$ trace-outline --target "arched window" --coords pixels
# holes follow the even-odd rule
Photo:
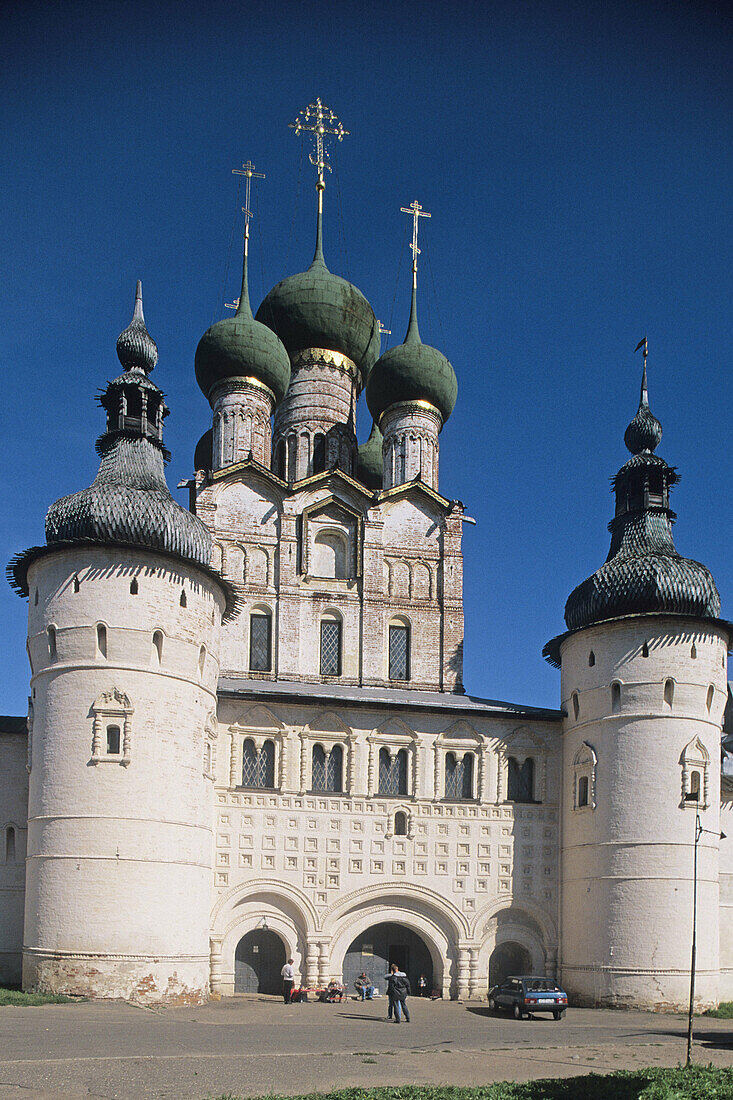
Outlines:
[[[595,655],[592,649],[589,654],[588,663],[589,667],[594,667],[596,660]]]
[[[275,749],[274,742],[268,739],[263,743],[259,756],[259,779],[258,786],[264,788],[273,789],[275,785]]]
[[[474,760],[473,753],[467,751],[459,761],[457,754],[451,751],[446,754],[445,763],[445,798],[450,800],[467,801],[473,799],[473,766]]]
[[[714,685],[710,685],[707,690],[706,701],[706,708],[708,713],[710,713],[713,705],[715,689],[714,690]]]
[[[327,763],[326,776],[326,790],[338,793],[343,792],[343,748],[339,745],[334,745],[331,750]]]
[[[323,433],[316,433],[314,437],[313,448],[313,473],[315,474],[324,471],[326,467],[326,457],[325,438]]]
[[[589,806],[589,777],[586,775],[581,775],[578,780],[578,808]]]
[[[254,609],[250,615],[250,671],[268,672],[272,670],[272,617],[266,610]]]
[[[163,652],[163,635],[162,631],[158,630],[153,633],[153,656],[159,666],[162,664]]]
[[[276,446],[275,457],[275,473],[283,480],[285,480],[286,469],[285,452],[285,441],[281,439]]]
[[[35,589],[34,600],[34,605],[38,606],[39,600],[39,592],[37,588]]]
[[[691,651],[690,653],[691,659],[696,659],[697,657],[697,652],[696,645],[693,643],[691,647]]]
[[[245,787],[254,787],[258,786],[257,779],[258,775],[257,762],[258,756],[255,744],[251,739],[245,739],[243,746],[243,756],[242,785]]]
[[[532,803],[534,799],[534,759],[529,757],[520,765],[515,757],[509,757],[507,763],[508,767],[507,800],[519,803]]]
[[[73,590],[75,594],[80,592],[80,584],[78,576],[75,576],[73,583]]]
[[[389,625],[389,679],[406,681],[410,679],[410,647],[409,626],[401,620]]]
[[[16,835],[14,826],[10,825],[6,828],[5,845],[5,863],[14,863],[16,859]]]
[[[206,658],[206,647],[202,645],[199,652],[199,659],[198,663],[199,675],[202,679],[204,673]]]
[[[621,702],[621,684],[615,681],[611,686],[611,700],[612,712],[617,712],[620,710]]]
[[[407,753],[406,749],[400,749],[394,757],[390,753],[386,747],[381,747],[379,754],[379,778],[378,793],[387,796],[405,796],[407,792]]]
[[[341,620],[334,616],[321,619],[320,630],[320,676],[341,676],[342,626]]]
[[[106,729],[106,751],[107,755],[119,755],[121,751],[121,731],[119,726],[115,725],[108,725]]]
[[[314,539],[312,559],[312,576],[330,579],[347,579],[349,575],[347,558],[348,554],[347,538],[340,532],[327,530],[318,531]]]
[[[700,771],[694,770],[690,773],[689,788],[690,799],[699,803],[700,799],[701,784],[700,779]]]
[[[139,587],[137,578],[133,577],[130,583],[130,594],[137,595],[139,591]]]
[[[53,626],[48,626],[47,631],[47,637],[49,652],[50,660],[56,660],[57,656],[57,647],[56,628]]]
[[[322,745],[316,743],[312,750],[312,789],[318,791],[324,791],[326,788],[326,756],[325,751]]]
[[[642,647],[642,654],[641,654],[643,658],[648,658],[649,654],[649,649],[648,644],[645,640]]]
[[[96,628],[96,635],[97,655],[103,659],[107,659],[107,633],[106,626],[100,622]]]
[[[407,836],[407,815],[402,811],[396,811],[394,819],[394,835],[399,836]]]
[[[187,606],[187,598],[186,593],[184,589],[182,589],[180,595],[179,603],[181,607],[186,608]]]
[[[579,717],[580,710],[579,697],[577,692],[572,692],[572,702],[574,718],[577,721]]]
[[[667,707],[671,709],[674,701],[674,682],[671,678],[665,679],[664,690],[664,702]]]
[[[252,738],[247,738],[243,745],[243,756],[242,785],[246,787],[274,789],[275,784],[275,750],[274,741],[267,739],[258,750]]]

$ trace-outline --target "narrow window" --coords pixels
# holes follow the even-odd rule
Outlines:
[[[389,626],[389,679],[408,681],[410,677],[409,668],[409,629],[406,625],[397,624]]]
[[[34,603],[37,607],[39,600],[39,593],[37,588],[36,587],[34,598]]]
[[[186,591],[182,589],[180,594],[180,598],[179,602],[181,607],[186,608],[187,606],[187,597],[185,592]]]
[[[160,631],[155,631],[153,635],[153,647],[155,656],[159,665],[162,665],[163,647],[163,633]]]
[[[665,679],[664,690],[664,704],[671,709],[673,705],[674,695],[674,682],[671,678]]]
[[[452,752],[447,752],[445,759],[445,799],[456,799],[456,780],[457,762],[456,755]]]
[[[120,727],[115,725],[109,725],[106,730],[106,751],[108,755],[120,755],[121,735]]]
[[[133,577],[130,583],[130,594],[137,595],[139,591],[138,581],[137,578]]]
[[[407,836],[407,815],[402,811],[396,811],[394,819],[394,835],[399,836]]]
[[[465,753],[462,762],[462,779],[461,796],[462,800],[467,801],[473,799],[473,771],[474,757],[473,753]]]
[[[105,624],[98,623],[96,629],[97,655],[106,660],[107,656],[107,632]]]
[[[534,760],[529,756],[520,767],[515,757],[508,757],[507,776],[508,780],[507,789],[507,800],[519,803],[530,803],[534,801]]]
[[[277,445],[275,456],[275,473],[283,480],[285,480],[285,440],[280,440]]]
[[[699,802],[700,800],[700,772],[693,770],[690,775],[689,791],[691,796],[694,796],[691,800]]]
[[[644,641],[642,648],[642,658],[648,658],[649,654],[649,650],[648,643]]]
[[[326,466],[326,459],[325,438],[322,433],[317,433],[314,437],[313,458],[313,474],[325,471]]]
[[[80,592],[80,583],[77,575],[76,577],[75,575],[73,583],[73,591],[75,594]]]
[[[578,807],[584,807],[589,805],[589,780],[587,776],[581,776],[578,781]]]
[[[696,659],[697,657],[697,652],[696,645],[693,643],[691,647],[691,651],[690,653],[691,659]]]
[[[16,842],[15,829],[12,825],[7,827],[6,834],[6,841],[5,850],[6,863],[14,863],[16,859]]]
[[[250,670],[255,671],[268,672],[272,670],[271,641],[271,615],[260,611],[253,611],[250,616]]]
[[[595,655],[592,649],[589,654],[588,663],[589,667],[594,667],[596,660]]]
[[[50,625],[47,629],[47,636],[50,660],[56,660],[57,656],[57,649],[56,628]]]
[[[204,673],[206,657],[206,648],[203,644],[200,648],[198,665],[199,671],[199,676],[203,677]]]
[[[258,756],[254,741],[248,738],[243,742],[243,754],[242,785],[245,787],[257,787],[257,764]]]
[[[572,697],[572,703],[574,716],[575,720],[578,720],[580,711],[579,698],[577,692],[573,692]]]
[[[326,788],[326,756],[324,748],[319,744],[315,744],[312,750],[312,789],[315,791],[324,791]]]
[[[617,681],[611,685],[611,696],[612,712],[616,712],[620,710],[621,702],[621,686]]]
[[[711,711],[714,699],[714,686],[710,685],[708,688],[706,698],[706,708],[708,713],[712,712]]]
[[[339,745],[334,745],[328,757],[326,773],[326,790],[330,792],[339,793],[343,793],[343,748]]]
[[[258,782],[258,786],[264,788],[273,789],[275,785],[275,749],[273,740],[266,740],[263,745],[259,755]]]
[[[341,621],[332,619],[323,619],[321,623],[320,652],[320,675],[325,676],[341,676]]]
[[[388,796],[403,796],[407,794],[407,751],[402,749],[392,758],[387,747],[382,747],[379,754],[379,793]]]

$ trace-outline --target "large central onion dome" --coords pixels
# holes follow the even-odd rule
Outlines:
[[[257,310],[256,319],[278,335],[291,357],[308,348],[319,348],[341,353],[357,364],[364,384],[379,354],[380,342],[379,326],[372,307],[360,291],[350,283],[329,271],[324,260],[322,245],[322,211],[318,210],[316,247],[313,261],[307,270],[284,279],[269,292]]]
[[[219,320],[205,332],[198,345],[195,357],[195,371],[198,384],[205,396],[210,400],[212,392],[218,384],[232,378],[254,379],[271,390],[278,404],[286,394],[290,380],[290,361],[283,345],[270,327],[260,323],[252,316],[248,287],[247,239],[245,235],[242,286],[235,316]]]
[[[678,480],[677,472],[653,452],[661,439],[661,425],[649,409],[645,363],[639,408],[625,434],[625,442],[632,455],[612,481],[616,497],[616,515],[608,526],[612,536],[610,550],[605,564],[575,589],[566,601],[565,618],[568,630],[576,630],[597,622],[631,614],[664,613],[716,620],[720,612],[720,598],[709,570],[701,563],[681,556],[675,549],[671,527],[676,517],[669,507],[669,490]]]
[[[366,395],[368,407],[376,423],[390,406],[403,402],[425,401],[438,410],[444,424],[452,413],[457,397],[457,380],[453,367],[446,357],[437,349],[422,343],[417,322],[416,284],[413,279],[411,310],[407,333],[403,343],[387,350],[376,363],[369,379]]]

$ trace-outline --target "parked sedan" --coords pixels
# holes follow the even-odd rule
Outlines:
[[[512,1012],[516,1020],[540,1012],[552,1012],[554,1019],[558,1020],[564,1017],[568,1002],[567,994],[552,980],[545,977],[521,976],[508,976],[503,983],[494,986],[489,990],[488,999],[489,1008],[493,1010],[499,1009]]]

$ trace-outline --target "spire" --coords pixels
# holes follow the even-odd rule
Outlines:
[[[295,122],[288,125],[298,134],[305,133],[310,134],[314,142],[314,149],[309,155],[310,163],[317,169],[317,228],[315,253],[312,265],[325,266],[322,245],[323,194],[325,190],[325,171],[332,172],[327,148],[325,143],[328,138],[336,138],[339,142],[349,134],[335,113],[317,98],[315,104],[310,104],[299,112]]]
[[[407,333],[403,343],[421,343],[417,317],[417,258],[420,253],[418,246],[418,224],[420,216],[430,218],[431,214],[423,210],[418,201],[414,200],[409,206],[400,208],[402,212],[413,216],[413,235],[410,247],[413,253],[412,268],[412,292],[410,316]]]
[[[661,440],[662,436],[661,424],[651,412],[648,401],[647,364],[648,348],[647,338],[643,337],[635,350],[643,349],[643,370],[639,406],[636,414],[628,426],[624,435],[625,444],[631,453],[635,455],[645,452],[653,452]]]
[[[239,169],[233,169],[232,174],[244,176],[246,181],[245,205],[242,209],[245,217],[242,286],[237,305],[235,316],[243,316],[248,319],[253,319],[248,290],[248,262],[249,230],[250,220],[252,216],[251,207],[251,182],[253,178],[262,179],[266,178],[265,174],[256,172],[254,164],[249,160]]]
[[[133,317],[128,327],[119,335],[116,345],[117,355],[125,371],[136,369],[149,373],[156,365],[158,358],[158,350],[155,342],[147,331],[143,312],[142,295],[142,285],[140,280],[137,281]]]

